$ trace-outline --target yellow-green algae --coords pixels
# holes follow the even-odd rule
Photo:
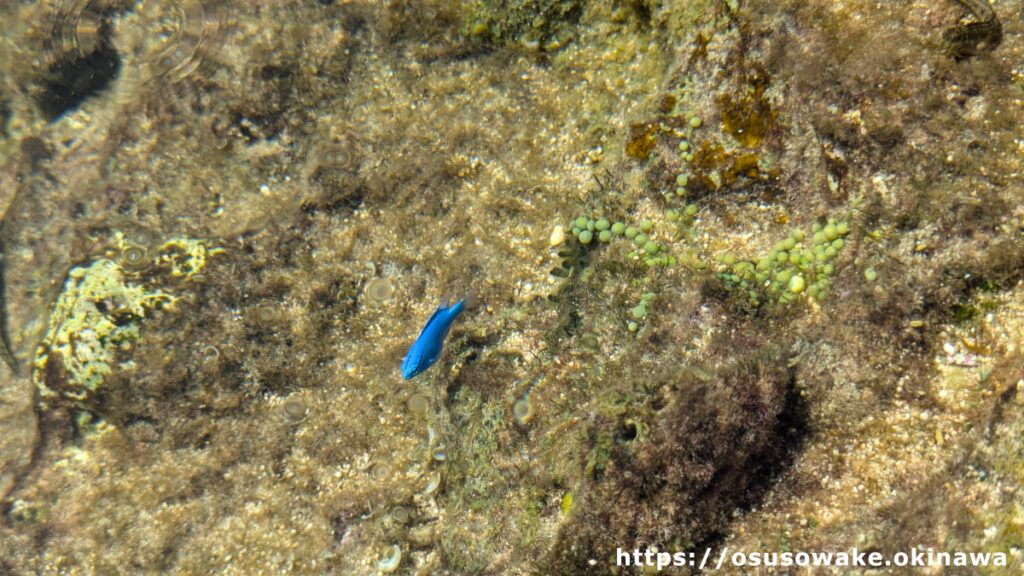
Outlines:
[[[90,391],[95,391],[113,368],[115,351],[124,344],[139,337],[139,320],[144,318],[148,310],[174,301],[172,297],[164,293],[126,282],[121,267],[110,259],[100,258],[86,268],[74,268],[69,273],[65,288],[57,302],[50,320],[51,327],[44,339],[33,363],[35,370],[34,379],[44,397],[58,395],[46,383],[45,375],[52,357],[56,356],[67,374],[67,387],[62,394],[74,400],[83,400]],[[118,321],[119,318],[136,318],[125,323]]]
[[[85,267],[77,267],[70,270],[63,291],[54,306],[47,333],[38,347],[33,362],[33,379],[43,397],[63,396],[76,401],[84,400],[101,385],[106,377],[117,368],[117,352],[139,338],[142,321],[150,311],[172,305],[177,298],[159,288],[131,280],[121,263],[109,257],[102,257]],[[191,279],[205,267],[207,257],[223,250],[208,248],[204,241],[180,237],[171,239],[161,245],[153,257],[153,266],[166,265],[171,275]],[[123,252],[127,245],[123,234],[117,233],[115,238],[119,251]],[[56,358],[63,372],[51,364]]]

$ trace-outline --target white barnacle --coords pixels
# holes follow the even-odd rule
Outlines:
[[[364,289],[364,293],[369,300],[375,304],[384,304],[391,300],[395,292],[395,286],[393,281],[387,278],[381,277],[376,277],[369,280],[366,284]]]

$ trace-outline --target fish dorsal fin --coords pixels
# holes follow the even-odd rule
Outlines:
[[[442,303],[432,314],[429,318],[424,327],[430,326],[440,315],[444,313],[449,309],[446,303]]]

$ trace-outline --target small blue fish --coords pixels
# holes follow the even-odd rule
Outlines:
[[[445,339],[453,323],[466,306],[468,296],[448,308],[445,302],[434,312],[407,353],[401,365],[402,376],[406,379],[410,379],[432,366],[439,356]]]

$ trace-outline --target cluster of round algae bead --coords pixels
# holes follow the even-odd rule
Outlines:
[[[632,238],[627,232],[629,230],[636,230],[631,227],[627,228],[625,224],[621,222],[612,222],[606,218],[590,219],[581,216],[577,218],[570,223],[570,227],[573,234],[582,244],[587,245],[591,244],[595,239],[599,242],[603,243],[607,243],[617,236],[625,236]]]
[[[583,245],[588,245],[596,241],[603,243],[609,243],[616,237],[624,237],[632,241],[636,247],[635,251],[630,252],[631,258],[643,255],[643,261],[650,266],[662,265],[671,266],[675,264],[675,258],[666,252],[665,246],[653,241],[649,235],[654,230],[654,222],[649,219],[642,220],[637,227],[627,226],[622,222],[613,222],[605,218],[591,219],[581,216],[570,222],[571,231]],[[692,206],[692,211],[689,206],[685,212],[689,215],[676,217],[675,221],[681,221],[685,224],[692,223],[692,214],[696,214],[696,207]]]
[[[612,233],[609,229],[613,226],[607,219],[603,218],[595,220],[581,216],[570,222],[570,227],[573,234],[582,244],[587,245],[593,242],[595,238],[602,242],[607,242],[611,240]]]
[[[670,197],[674,195],[680,197],[684,197],[687,192],[686,187],[688,183],[688,175],[684,172],[679,172],[676,177],[676,188],[674,192],[669,191],[664,194],[668,197]],[[685,144],[685,140],[684,142],[680,144]]]
[[[693,110],[687,110],[684,116],[686,120],[686,133],[684,138],[678,143],[679,157],[680,161],[685,164],[693,162],[694,158],[690,142],[693,130],[699,128],[703,123]],[[687,192],[686,187],[688,183],[688,174],[681,170],[676,177],[676,188],[674,194],[679,197],[684,197]],[[665,196],[673,196],[672,192],[668,191]]]
[[[607,219],[601,218],[595,224],[595,229],[598,233],[598,241],[607,243],[612,239],[611,224]]]
[[[640,303],[631,309],[631,314],[632,318],[637,321],[647,317],[649,305],[656,295],[655,293],[645,293],[641,295]],[[629,321],[627,327],[631,332],[635,332],[639,327],[636,321]]]
[[[694,204],[687,204],[682,211],[675,209],[671,209],[666,212],[666,219],[670,222],[676,222],[679,227],[687,227],[692,225],[699,210],[699,208]]]
[[[717,259],[725,268],[718,274],[727,284],[747,291],[750,301],[754,304],[760,303],[761,291],[766,291],[770,300],[792,300],[796,295],[805,294],[809,297],[819,299],[824,298],[830,286],[835,270],[834,260],[844,245],[844,237],[849,231],[848,222],[829,219],[826,224],[814,223],[810,239],[801,229],[793,230],[788,237],[776,243],[770,252],[753,261],[737,261],[734,255],[727,254]]]

